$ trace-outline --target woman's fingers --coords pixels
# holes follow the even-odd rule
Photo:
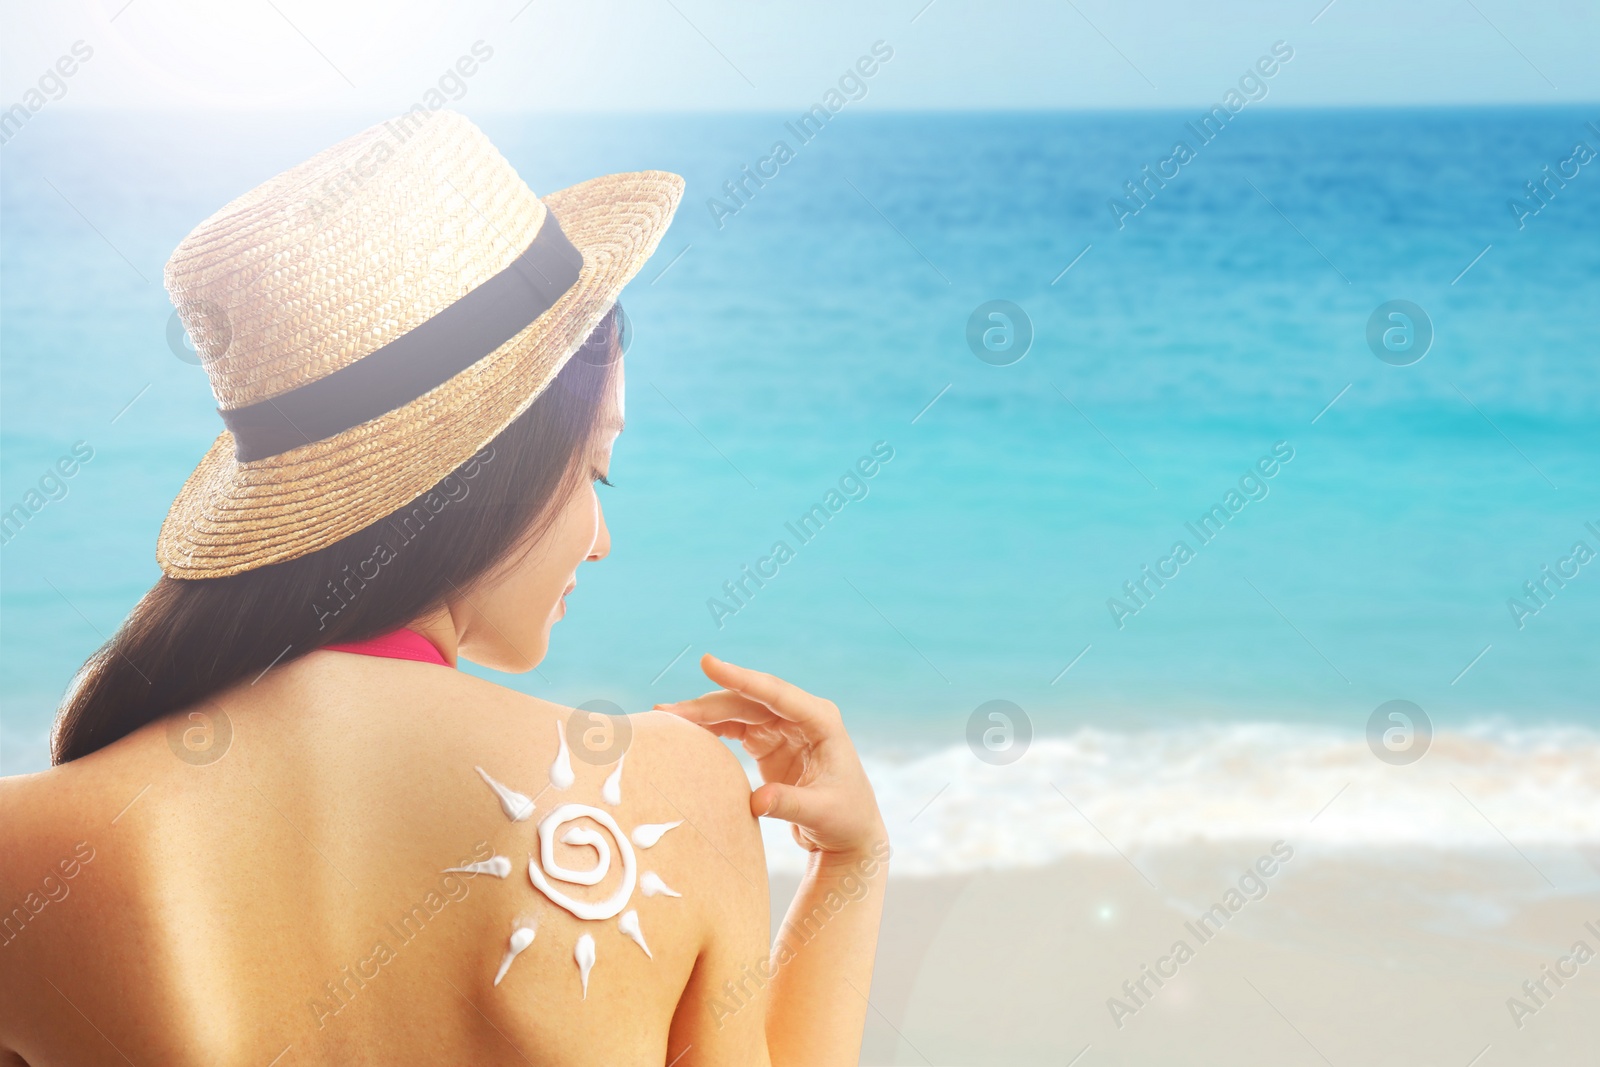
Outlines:
[[[833,704],[775,676],[726,662],[706,653],[701,658],[702,671],[713,681],[770,709],[779,716],[807,727],[832,727],[838,723],[839,711]]]
[[[735,722],[749,724],[760,724],[772,721],[775,717],[774,713],[767,707],[731,691],[721,690],[680,702],[654,705],[656,707],[707,727],[718,722]]]
[[[766,783],[752,793],[751,812],[758,816],[790,822],[792,835],[798,844],[809,851],[841,852],[868,845],[881,833],[873,799],[869,791],[865,798],[849,798],[834,790],[820,789],[816,786],[796,787],[779,783]]]
[[[702,671],[723,689],[678,703],[656,705],[723,737],[737,738],[756,760],[765,781],[751,793],[750,809],[753,815],[790,822],[796,842],[810,851],[846,852],[861,848],[882,837],[882,822],[870,784],[844,728],[837,706],[775,676],[726,662],[708,654],[701,658]]]
[[[759,817],[770,817],[803,826],[813,825],[817,820],[819,804],[813,789],[797,787],[778,783],[766,783],[754,790],[751,799],[751,812]]]
[[[708,654],[702,658],[702,668],[710,679],[723,685],[724,689],[684,701],[656,706],[707,727],[717,722],[736,722],[751,725],[769,725],[775,722],[796,724],[811,741],[820,741],[837,731],[842,724],[838,710],[833,704],[774,676],[719,660]]]
[[[746,732],[749,728],[748,724],[731,720],[719,721],[699,721],[691,719],[687,716],[680,716],[718,737],[744,742],[746,738]],[[675,709],[670,707],[659,709],[671,714],[675,713]]]

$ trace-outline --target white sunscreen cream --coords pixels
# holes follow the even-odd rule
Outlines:
[[[549,776],[551,787],[558,790],[566,790],[574,784],[575,778],[563,724],[557,719],[558,741],[558,753],[550,768]]]
[[[596,921],[617,918],[617,929],[653,960],[653,953],[646,940],[637,910],[626,908],[636,888],[646,896],[682,897],[652,871],[639,872],[635,850],[653,848],[665,834],[683,824],[683,820],[640,825],[626,835],[614,817],[602,808],[570,802],[558,806],[537,824],[540,843],[538,855],[530,855],[528,873],[531,885],[553,903],[581,920]],[[535,809],[533,800],[498,783],[479,766],[478,773],[495,792],[507,817],[517,822],[527,820]],[[614,853],[623,867],[620,882],[607,898],[593,902],[575,899],[554,885],[598,886],[610,872]],[[561,791],[571,787],[575,780],[563,724],[557,720],[558,753],[550,768],[550,786]],[[533,943],[536,929],[530,925],[515,928],[493,982],[498,987],[516,957]],[[573,952],[586,1000],[591,971],[596,961],[596,943],[591,933],[578,936]],[[489,859],[451,868],[450,872],[508,877],[512,861],[498,854]],[[586,869],[569,868],[556,860],[556,843],[571,847],[593,849],[595,862]],[[601,787],[602,800],[609,806],[620,806],[624,753]],[[586,819],[600,826],[599,830],[577,821]]]
[[[504,812],[510,820],[519,822],[528,819],[534,811],[534,803],[526,796],[510,789],[498,782],[480,767],[476,767],[477,772],[496,794]]]
[[[602,798],[606,804],[615,807],[621,804],[621,777],[626,753],[619,757],[617,766],[604,782],[602,789]]]
[[[631,837],[634,844],[643,849],[653,847],[661,838],[664,834],[682,824],[682,819],[671,823],[649,824],[641,824],[633,830]]]
[[[493,985],[498,986],[516,957],[533,943],[535,936],[535,929],[530,927],[520,927],[514,931],[510,938],[508,949],[504,956],[494,979]]]
[[[579,968],[583,991],[583,999],[586,999],[590,973],[596,961],[596,955],[595,944],[592,936],[586,933],[579,937],[575,947],[574,957]]]
[[[639,882],[639,888],[646,897],[661,895],[680,898],[682,894],[668,887],[657,874],[652,871],[644,871],[640,877]]]
[[[554,867],[545,863],[545,872],[552,877],[572,884],[585,885],[597,884],[610,868],[610,848],[604,835],[586,827],[573,826],[561,836],[562,843],[577,846],[588,846],[594,848],[597,856],[596,866],[586,871],[578,871],[563,867]]]
[[[550,813],[539,823],[540,853],[537,860],[530,856],[529,875],[531,883],[552,902],[581,919],[602,920],[614,917],[623,910],[638,881],[634,850],[612,816],[601,809],[589,805],[565,804]],[[595,885],[604,878],[610,867],[610,851],[600,849],[596,866],[587,871],[573,871],[559,864],[554,858],[554,848],[560,827],[585,815],[609,831],[616,844],[623,868],[623,879],[611,896],[598,902],[578,901],[554,887],[551,880],[572,884]],[[571,843],[593,844],[599,834],[577,828],[584,836]]]
[[[646,953],[647,957],[653,958],[653,954],[648,946],[642,933],[637,911],[631,909],[622,914],[618,921],[618,927],[620,931],[631,939]]]
[[[443,873],[485,874],[503,879],[509,876],[511,869],[511,862],[508,857],[500,856],[493,856],[488,860],[476,862],[460,867],[446,868]]]

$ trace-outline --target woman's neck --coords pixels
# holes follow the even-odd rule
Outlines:
[[[458,652],[460,636],[456,621],[451,614],[448,607],[442,607],[409,622],[406,627],[421,635],[433,644],[452,668],[457,666]]]

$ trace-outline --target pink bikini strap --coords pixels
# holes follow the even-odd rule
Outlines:
[[[402,628],[391,632],[361,641],[323,646],[327,650],[385,658],[415,661],[449,666],[448,662],[436,647],[426,638],[410,628]]]

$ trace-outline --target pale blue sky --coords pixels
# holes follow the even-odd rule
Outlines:
[[[1217,2],[1080,0],[833,2],[734,3],[723,0],[510,0],[482,3],[338,0],[4,0],[0,107],[14,104],[76,40],[95,50],[52,107],[143,106],[290,107],[395,111],[415,100],[479,39],[495,54],[472,78],[460,108],[566,110],[788,110],[812,103],[878,39],[893,47],[895,58],[872,77],[862,108],[1133,108],[1187,106],[1213,103],[1276,40],[1288,42],[1296,56],[1271,82],[1265,106],[1600,102],[1600,3],[1595,0],[1222,0]]]

